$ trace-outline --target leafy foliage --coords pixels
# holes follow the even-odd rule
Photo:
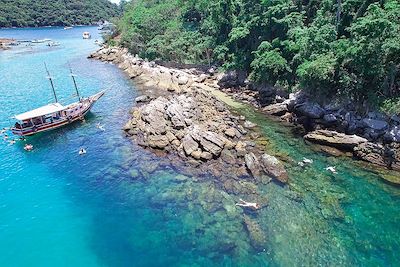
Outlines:
[[[50,26],[79,25],[87,25],[94,24],[100,20],[108,19],[120,15],[120,10],[118,6],[106,0],[86,0],[82,1],[78,0],[54,0],[50,1],[38,0],[0,0],[0,27],[27,27]]]
[[[312,95],[329,97],[336,95],[346,96],[360,103],[375,102],[400,96],[400,2],[396,0],[322,0],[318,1],[264,0],[136,0],[126,4],[124,15],[119,23],[119,33],[121,37],[121,44],[143,57],[189,63],[209,63],[218,64],[228,69],[241,69],[246,71],[254,82],[283,86],[290,92],[298,88],[309,91]]]

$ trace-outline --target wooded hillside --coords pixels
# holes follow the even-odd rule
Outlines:
[[[345,96],[360,102],[378,103],[390,109],[400,108],[400,100],[395,98],[400,96],[400,2],[396,0],[261,0],[135,0],[128,4],[119,25],[122,45],[128,47],[131,51],[149,59],[158,59],[189,63],[206,63],[219,64],[228,69],[241,69],[246,71],[254,82],[272,85],[291,91],[301,88],[315,95],[332,96]]]
[[[93,24],[102,19],[108,19],[120,15],[120,10],[118,6],[106,0],[54,0],[50,1],[40,0],[0,0],[0,27],[27,27],[50,26],[79,25],[88,25]]]

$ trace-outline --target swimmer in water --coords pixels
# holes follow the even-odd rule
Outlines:
[[[32,151],[33,149],[33,145],[29,144],[27,144],[24,146],[24,150],[28,151]]]
[[[84,148],[80,148],[79,153],[78,151],[79,155],[83,155],[87,153],[85,149]]]
[[[97,123],[96,126],[97,128],[103,131],[105,131],[105,130],[104,126],[99,123]]]
[[[334,166],[330,166],[325,169],[335,174],[337,174],[337,172]]]

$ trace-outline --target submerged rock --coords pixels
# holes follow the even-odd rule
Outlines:
[[[271,176],[279,181],[283,183],[287,183],[288,181],[288,175],[282,163],[275,157],[267,154],[263,154],[260,161],[263,170],[267,175]]]
[[[250,217],[246,215],[244,215],[244,224],[250,239],[250,242],[254,249],[258,251],[264,251],[266,247],[267,243],[267,240],[264,232],[259,224],[255,220]]]

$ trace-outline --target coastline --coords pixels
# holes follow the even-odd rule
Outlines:
[[[374,141],[354,134],[341,133],[336,128],[323,127],[323,118],[326,114],[318,104],[312,102],[302,93],[291,94],[287,99],[268,93],[266,97],[278,99],[275,103],[261,107],[257,92],[250,90],[237,89],[239,75],[230,73],[222,74],[211,72],[207,73],[192,69],[177,69],[164,67],[151,62],[147,62],[135,56],[130,55],[125,48],[110,48],[104,47],[88,57],[116,64],[121,69],[140,86],[151,92],[156,88],[160,89],[169,94],[179,95],[188,93],[192,87],[208,92],[220,99],[224,98],[230,105],[242,102],[249,104],[268,117],[276,117],[287,123],[301,125],[306,129],[310,123],[314,123],[318,126],[306,132],[304,137],[307,142],[319,144],[329,153],[333,155],[347,155],[374,164],[374,165],[400,171],[400,145],[394,141],[389,147]],[[389,183],[400,184],[398,179],[388,179]],[[235,98],[238,102],[230,100]]]

